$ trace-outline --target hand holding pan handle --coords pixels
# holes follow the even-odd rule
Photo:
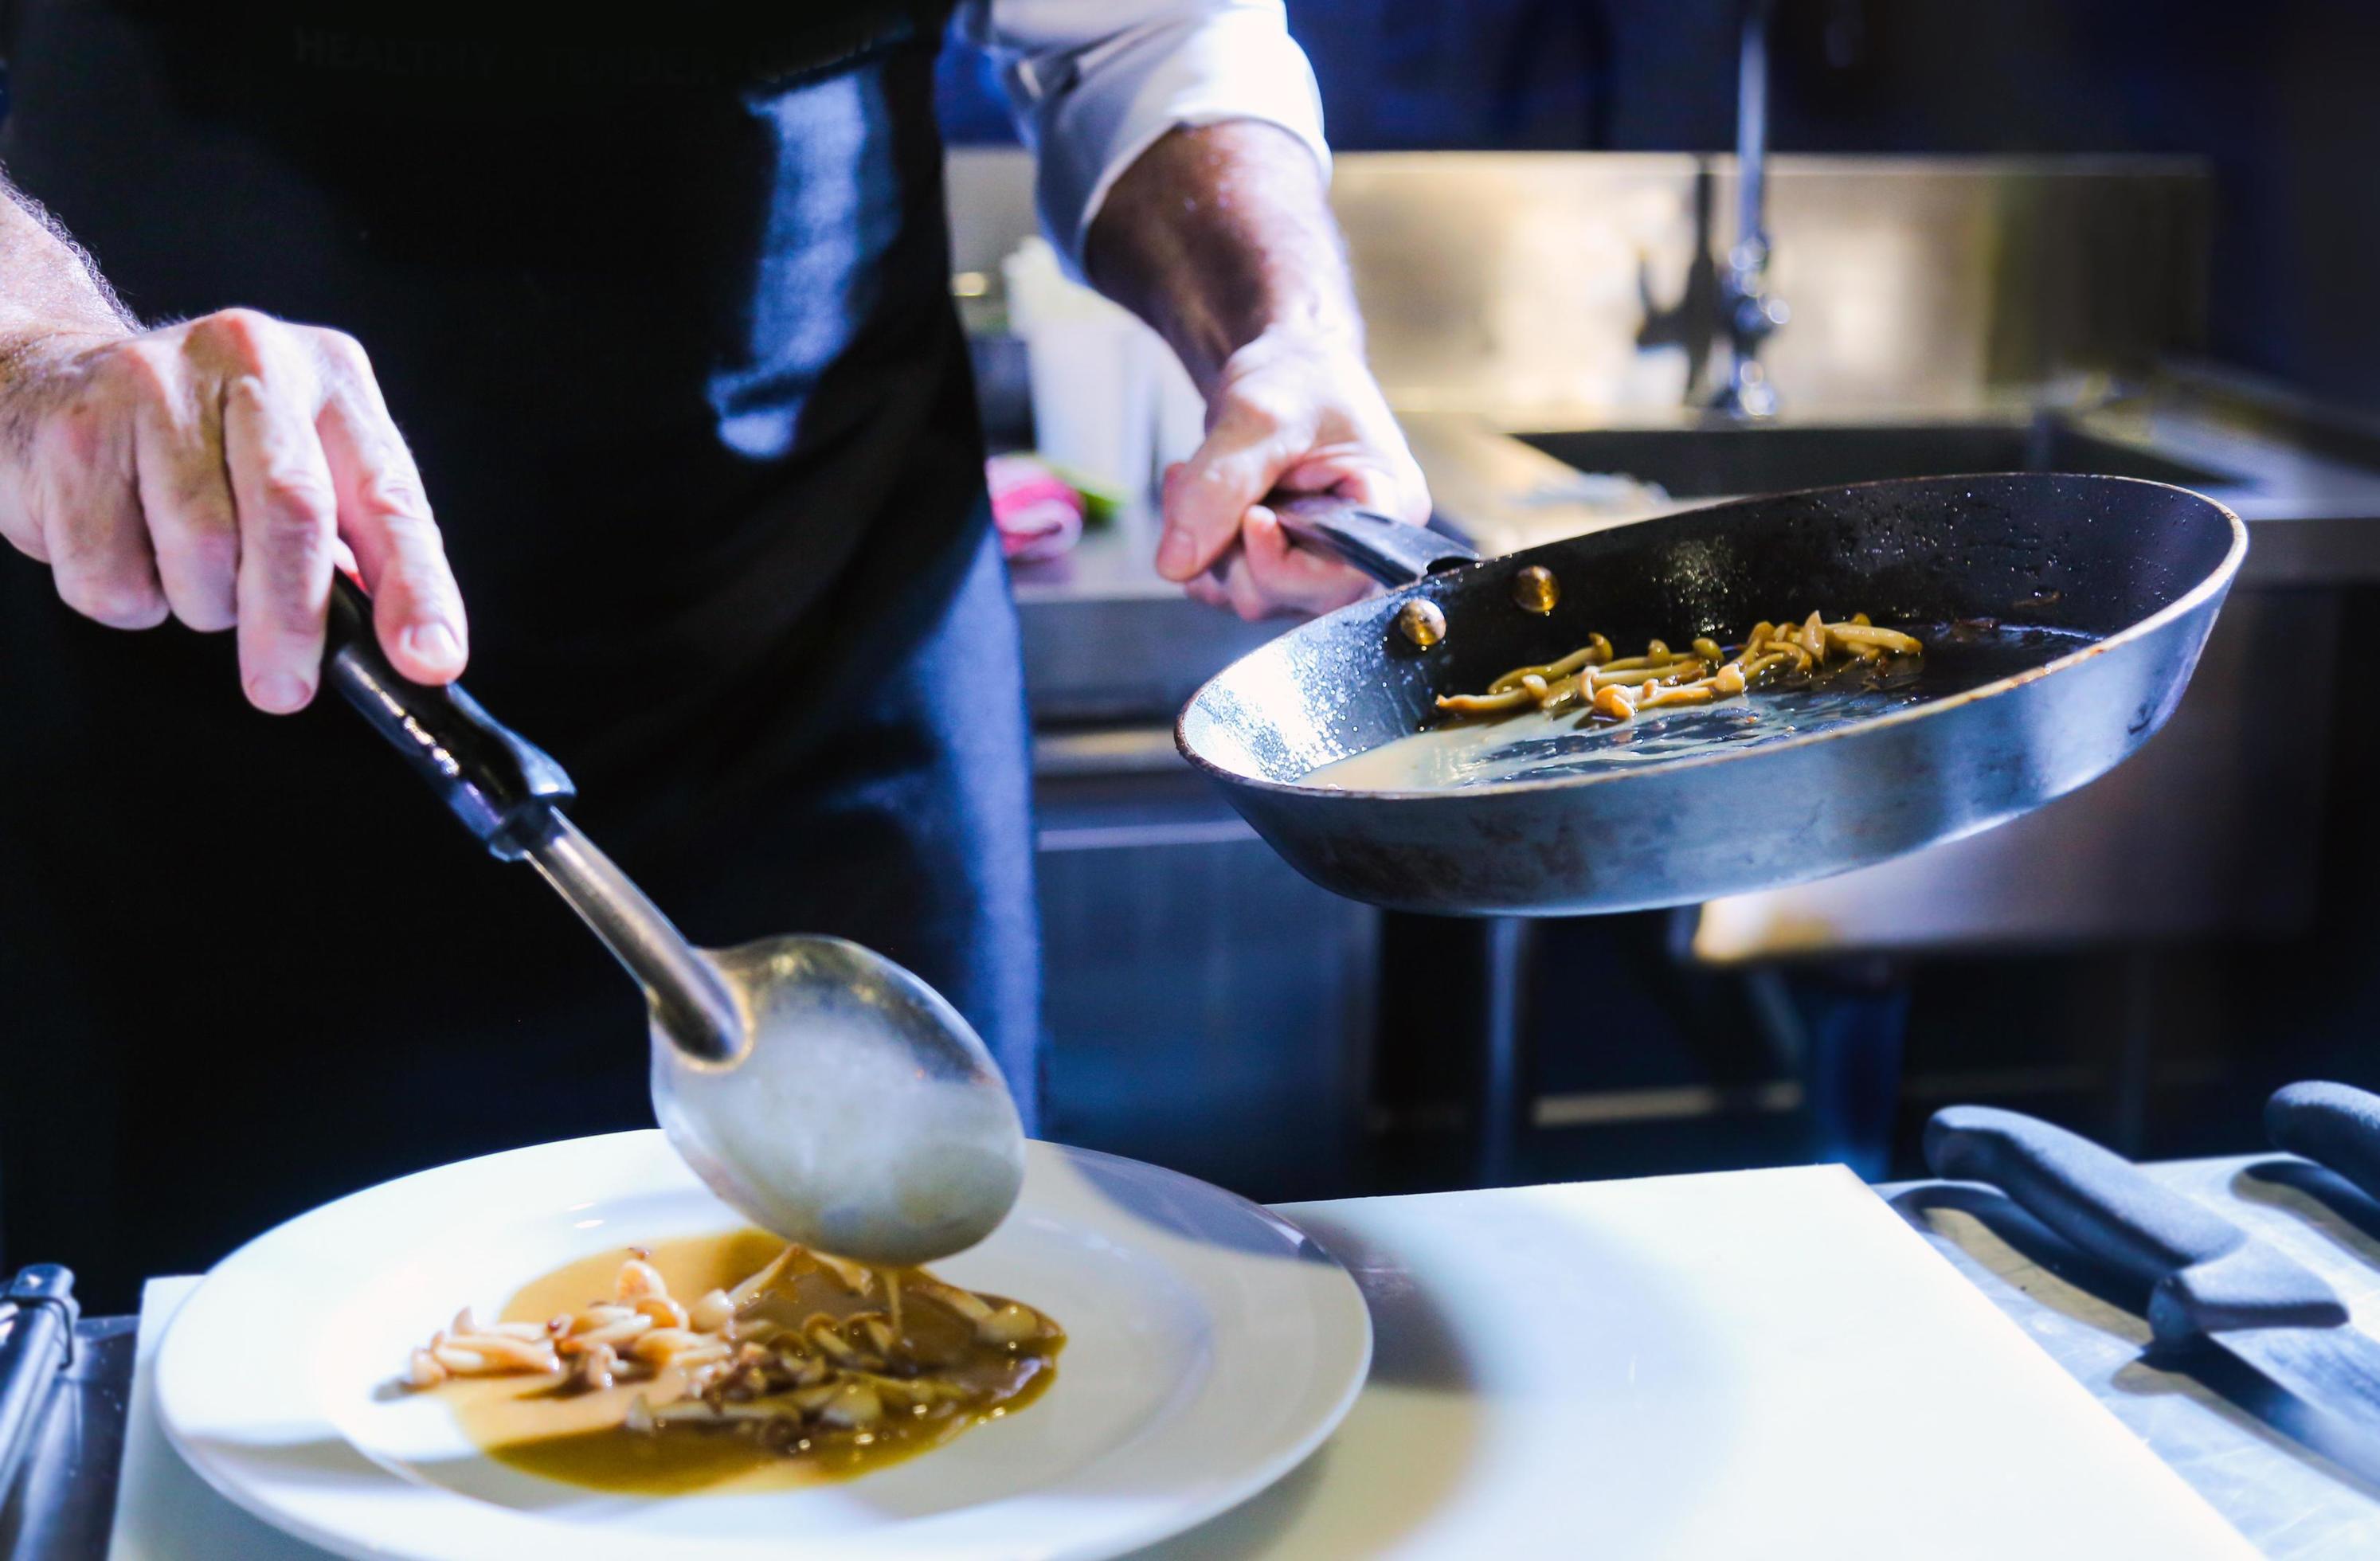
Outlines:
[[[1400,521],[1329,495],[1268,498],[1284,530],[1297,545],[1335,555],[1384,586],[1394,587],[1412,584],[1433,574],[1479,561],[1480,555],[1466,544],[1437,531]]]
[[[571,802],[575,793],[569,777],[549,756],[494,720],[457,684],[440,686],[415,684],[396,672],[381,650],[372,627],[370,600],[344,574],[334,571],[327,626],[325,678],[395,748],[495,856],[516,861],[552,829],[551,810]]]
[[[2312,1082],[2290,1084],[2274,1093],[2264,1110],[2268,1137],[2277,1147],[2317,1162],[2376,1199],[2380,1199],[2380,1095],[2338,1083]]]

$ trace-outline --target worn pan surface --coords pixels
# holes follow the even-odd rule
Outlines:
[[[1466,564],[1453,546],[1413,547],[1414,528],[1308,526],[1380,576],[1441,571],[1290,631],[1218,674],[1184,708],[1176,740],[1267,841],[1305,876],[1337,893],[1390,908],[1453,914],[1572,914],[1683,903],[1842,872],[2014,817],[2106,772],[2155,733],[2177,704],[2247,546],[2242,523],[2213,500],[2168,485],[2113,478],[2011,474],[1879,482],[1726,502]],[[1740,636],[1756,619],[1818,608],[1834,616],[1864,610],[1886,625],[1983,619],[2073,631],[1987,683],[1880,714],[1753,745],[1711,746],[1620,769],[1425,792],[1328,790],[1296,783],[1317,768],[1435,724],[1434,696],[1479,689],[1511,666],[1552,659],[1601,630],[1623,645],[1704,633]],[[1532,563],[1553,571],[1562,593],[1549,616],[1516,605],[1512,575]],[[1446,636],[1425,650],[1397,631],[1397,613],[1415,596],[1443,610]]]

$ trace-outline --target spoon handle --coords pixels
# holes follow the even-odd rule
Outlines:
[[[576,792],[565,771],[549,756],[491,717],[459,684],[424,685],[407,679],[386,659],[372,631],[370,599],[342,574],[334,571],[327,627],[325,677],[373,728],[391,743],[466,826],[500,859],[517,861],[544,831],[552,810],[571,801]]]
[[[712,961],[692,946],[629,877],[562,815],[555,812],[546,833],[529,849],[536,868],[646,989],[656,1026],[683,1053],[695,1061],[720,1063],[734,1060],[743,1049],[745,1023],[729,983]]]
[[[560,809],[576,796],[569,777],[549,756],[491,717],[459,684],[424,685],[407,679],[387,661],[372,631],[370,599],[343,575],[334,571],[327,628],[325,678],[381,732],[495,856],[507,861],[527,857],[646,989],[657,1025],[686,1055],[699,1061],[727,1062],[741,1051],[745,1025],[734,996],[719,970],[687,941],[623,871],[579,832]]]

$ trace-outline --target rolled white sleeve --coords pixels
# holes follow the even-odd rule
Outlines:
[[[1246,118],[1278,125],[1307,145],[1327,178],[1330,163],[1316,81],[1305,53],[1289,35],[1281,0],[965,0],[959,22],[966,37],[993,56],[1020,131],[1038,155],[1037,201],[1044,228],[1072,272],[1080,276],[1085,238],[1111,185],[1141,152],[1171,129]]]

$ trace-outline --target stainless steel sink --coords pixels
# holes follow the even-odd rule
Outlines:
[[[1968,473],[2015,471],[2095,473],[2152,479],[2196,489],[2233,490],[2244,484],[2240,475],[2197,466],[2082,430],[2052,417],[2029,420],[1894,425],[1719,424],[1668,429],[1623,429],[1521,433],[1521,441],[1581,471],[1625,475],[1660,487],[1679,500],[1754,494],[1871,480]]]

